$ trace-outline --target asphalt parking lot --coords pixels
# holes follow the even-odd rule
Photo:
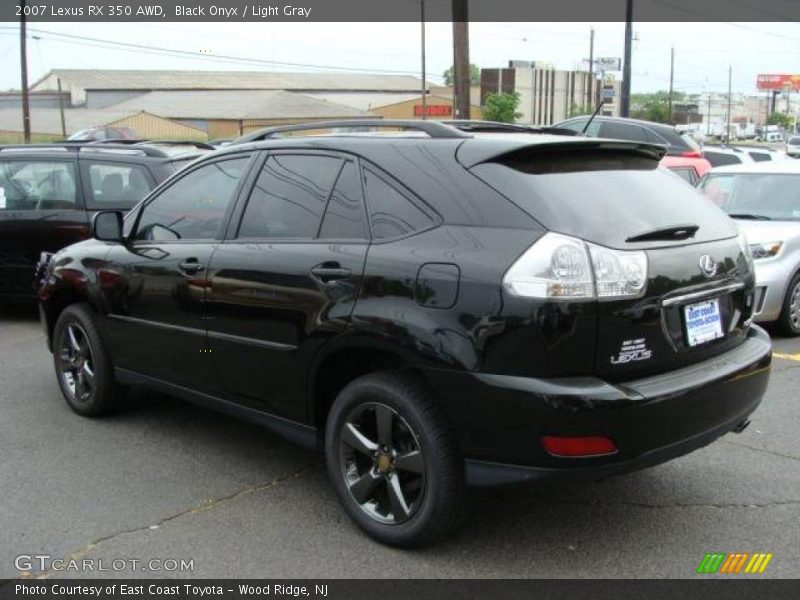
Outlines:
[[[251,425],[159,395],[137,390],[127,411],[101,420],[86,420],[71,413],[59,393],[40,326],[32,314],[0,311],[0,482],[2,489],[0,508],[0,577],[36,576],[303,577],[487,577],[691,577],[706,552],[769,552],[775,555],[762,577],[800,577],[800,392],[800,339],[776,338],[773,377],[766,397],[748,429],[665,465],[598,483],[551,487],[530,487],[472,492],[470,520],[456,536],[444,544],[420,551],[398,551],[374,543],[349,523],[328,484],[321,458]],[[47,554],[54,558],[103,559],[107,567],[115,559],[192,559],[193,571],[158,573],[131,569],[99,573],[17,572],[15,556]]]

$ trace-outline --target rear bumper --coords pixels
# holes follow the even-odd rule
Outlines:
[[[598,479],[651,466],[690,452],[713,441],[743,423],[759,404],[767,386],[771,359],[771,345],[768,335],[757,327],[752,327],[744,343],[723,355],[668,373],[624,383],[610,384],[594,377],[538,379],[436,370],[429,370],[427,374],[455,427],[461,449],[465,457],[468,483],[472,485],[493,485],[543,479]],[[543,435],[581,436],[594,435],[610,437],[619,449],[614,455],[585,458],[554,457],[545,452],[539,441]]]

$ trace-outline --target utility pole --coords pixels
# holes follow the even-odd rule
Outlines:
[[[468,0],[452,0],[454,57],[454,106],[456,119],[470,119],[470,75],[468,29]]]
[[[729,66],[728,89],[727,117],[726,143],[730,143],[730,137],[732,114],[731,115],[732,107],[732,66]]]
[[[711,129],[711,93],[709,90],[708,95],[708,106],[707,129],[707,137],[710,137]]]
[[[420,0],[421,13],[420,17],[421,21],[421,63],[422,85],[422,118],[423,120],[427,119],[427,102],[426,79],[426,39],[425,16],[425,0]]]
[[[670,74],[668,106],[668,119],[670,123],[672,123],[673,117],[673,94],[674,72],[674,45],[670,52]]]
[[[20,46],[22,102],[23,126],[24,142],[28,145],[31,141],[30,108],[28,89],[27,56],[26,31],[25,8],[26,0],[20,0]]]
[[[57,86],[59,98],[60,119],[61,121],[62,134],[66,139],[67,135],[65,116],[64,103],[62,91],[62,86],[60,78],[57,78]]]
[[[587,94],[587,106],[592,106],[596,103],[595,94],[595,87],[596,89],[594,78],[594,44],[595,32],[592,27],[590,30],[590,41],[589,64],[589,88]]]
[[[630,109],[631,79],[632,30],[633,6],[633,0],[626,0],[626,15],[623,77],[620,102],[620,117],[629,117]]]

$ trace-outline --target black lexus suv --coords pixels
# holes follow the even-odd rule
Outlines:
[[[83,143],[69,142],[52,144],[0,146],[0,301],[13,301],[29,303],[35,300],[34,269],[42,252],[54,252],[68,245],[89,237],[91,216],[98,211],[106,209],[127,210],[133,206],[158,184],[203,153],[214,149],[207,145],[184,142],[142,142],[111,140],[107,142]]]
[[[55,254],[44,271],[39,305],[61,390],[73,411],[93,417],[115,408],[129,385],[145,385],[261,424],[301,444],[324,450],[330,479],[348,515],[371,536],[385,543],[408,546],[433,542],[459,523],[465,487],[559,478],[600,478],[650,466],[683,455],[747,424],[767,386],[771,356],[770,338],[753,323],[754,271],[746,243],[728,217],[677,177],[656,168],[664,147],[640,143],[531,133],[477,134],[434,122],[359,121],[356,126],[411,128],[382,135],[347,131],[353,122],[313,123],[314,135],[300,136],[302,126],[275,128],[253,135],[198,161],[160,186],[127,215],[105,211],[93,219],[94,237]]]

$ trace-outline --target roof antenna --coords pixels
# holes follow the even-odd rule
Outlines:
[[[599,103],[597,107],[584,127],[581,132],[581,134],[585,134],[588,128],[592,122],[606,102],[606,98],[602,98]]]

